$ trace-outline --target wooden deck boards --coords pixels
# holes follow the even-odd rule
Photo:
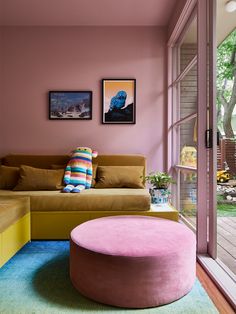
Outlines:
[[[221,260],[236,276],[236,217],[217,217],[217,256],[219,260]],[[187,218],[195,227],[196,225],[196,217],[190,216],[186,217],[184,218]]]

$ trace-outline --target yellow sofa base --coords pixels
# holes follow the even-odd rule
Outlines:
[[[152,210],[143,212],[141,211],[93,211],[79,212],[71,211],[63,212],[59,211],[49,212],[31,212],[31,237],[33,240],[40,239],[69,239],[70,233],[73,228],[82,223],[92,219],[108,216],[123,215],[139,215],[150,216],[168,219],[178,221],[178,211],[172,208],[167,211],[158,211]]]
[[[20,249],[31,239],[30,232],[30,213],[28,213],[25,215],[16,222],[7,228],[7,229],[0,233],[0,267],[1,267]]]

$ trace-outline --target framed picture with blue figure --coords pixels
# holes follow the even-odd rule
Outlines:
[[[54,120],[92,120],[92,91],[49,91],[49,119]]]
[[[135,124],[136,120],[136,79],[102,79],[102,122],[104,124]]]

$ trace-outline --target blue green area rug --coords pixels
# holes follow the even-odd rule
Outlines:
[[[0,269],[0,314],[45,314],[76,313],[80,314],[84,313],[89,314],[97,313],[104,314],[121,314],[125,313],[136,314],[138,313],[143,314],[177,314],[181,313],[188,314],[205,314],[218,313],[212,302],[197,279],[191,292],[180,300],[161,307],[137,310],[116,308],[97,303],[82,296],[75,290],[70,281],[69,274],[69,241],[33,241],[20,250],[11,260]]]

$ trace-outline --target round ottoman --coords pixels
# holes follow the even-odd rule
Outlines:
[[[143,216],[115,216],[91,220],[80,225],[72,230],[70,244],[70,276],[73,284],[78,291],[85,296],[99,302],[119,307],[140,308],[152,307],[172,302],[182,297],[190,291],[195,281],[196,257],[196,246],[194,233],[184,225],[169,220]]]

